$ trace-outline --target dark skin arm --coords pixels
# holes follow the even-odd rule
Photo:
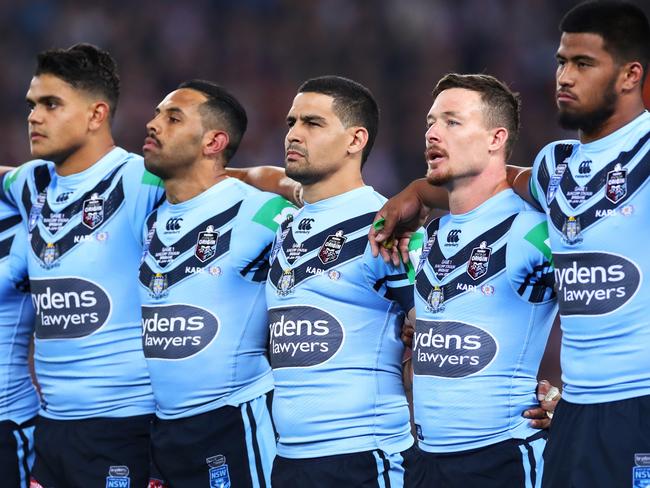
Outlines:
[[[399,263],[400,255],[403,262],[408,262],[408,239],[411,233],[418,229],[424,222],[432,209],[448,209],[448,195],[446,189],[429,184],[424,177],[411,183],[402,191],[387,201],[375,216],[374,221],[384,218],[383,228],[377,230],[373,225],[369,232],[369,239],[374,257],[380,255],[387,262]],[[531,176],[531,168],[506,165],[507,181],[517,194],[530,203],[536,205],[529,191],[529,180]]]
[[[244,182],[261,190],[278,194],[290,201],[299,207],[303,205],[302,196],[302,188],[299,183],[286,176],[284,169],[273,166],[259,166],[248,168],[225,168],[228,176],[237,178]]]

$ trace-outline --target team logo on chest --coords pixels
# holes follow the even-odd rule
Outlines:
[[[45,247],[40,254],[40,256],[42,263],[42,267],[46,269],[50,269],[59,265],[56,262],[60,256],[60,253],[56,244],[57,243],[48,243]]]
[[[566,170],[568,165],[566,159],[564,162],[560,163],[556,166],[554,175],[550,179],[548,188],[547,193],[547,204],[550,205],[554,198],[557,192],[557,190],[561,182],[563,176]]]
[[[427,303],[426,310],[433,313],[442,312],[444,309],[444,289],[436,284],[430,292],[427,298]]]
[[[219,233],[215,231],[213,226],[208,225],[205,231],[199,232],[195,251],[195,255],[201,262],[205,262],[211,258],[216,254],[216,249]]]
[[[480,246],[473,249],[470,256],[467,269],[467,273],[473,280],[477,280],[486,274],[488,269],[491,252],[491,248],[487,246],[487,242],[483,241]]]
[[[563,240],[566,244],[572,245],[581,243],[583,239],[581,232],[581,226],[579,217],[575,217],[571,216],[566,218],[565,222],[562,228]]]
[[[344,234],[342,230],[338,230],[334,235],[329,235],[319,251],[318,257],[324,265],[337,260],[343,247],[343,246],[347,239],[343,234]]]
[[[295,282],[295,277],[294,273],[292,269],[285,269],[282,274],[278,281],[277,288],[277,294],[280,296],[286,296],[292,293]]]
[[[168,283],[167,276],[162,273],[155,273],[152,277],[149,284],[150,294],[153,298],[161,298],[167,295],[168,291]]]
[[[94,193],[89,199],[83,202],[82,213],[82,223],[87,227],[92,230],[101,225],[104,219],[104,199],[99,197],[98,193]]]
[[[627,169],[622,168],[620,164],[616,164],[615,168],[607,173],[605,195],[608,200],[615,204],[619,203],[627,194]]]

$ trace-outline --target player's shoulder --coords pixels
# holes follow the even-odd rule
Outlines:
[[[276,194],[260,190],[239,180],[232,178],[233,190],[238,194],[236,198],[241,198],[242,202],[240,214],[243,218],[264,226],[275,232],[281,223],[285,221],[289,215],[294,215],[297,210],[293,204],[281,196]]]
[[[571,154],[575,146],[579,145],[581,141],[574,139],[563,139],[561,140],[553,141],[546,144],[538,153],[536,159],[536,163],[539,162],[545,158],[548,160],[547,156],[552,156],[554,160],[556,156],[559,152]]]
[[[3,184],[4,188],[6,189],[18,182],[24,181],[32,175],[37,168],[47,168],[49,171],[53,163],[40,159],[35,159],[26,162],[10,170],[4,175]]]

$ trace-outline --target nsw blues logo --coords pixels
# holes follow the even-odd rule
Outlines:
[[[578,217],[571,216],[566,219],[562,229],[563,239],[564,242],[569,245],[573,245],[581,243],[583,241],[582,232],[580,221]]]
[[[92,231],[104,222],[104,199],[99,197],[98,193],[94,193],[91,198],[83,202],[82,213],[82,223]]]
[[[635,459],[635,465],[633,468],[633,488],[643,488],[650,487],[650,453],[635,453],[634,457]]]
[[[110,466],[109,471],[109,475],[106,479],[106,488],[130,488],[129,468],[126,466]]]
[[[295,282],[295,277],[293,269],[285,269],[282,274],[278,281],[277,288],[277,295],[283,297],[288,295],[292,293]]]
[[[59,259],[60,255],[58,248],[56,243],[48,243],[45,247],[40,254],[41,262],[41,266],[46,269],[51,269],[58,266],[57,260]]]
[[[210,457],[205,459],[209,467],[209,474],[210,488],[230,488],[231,484],[228,467],[225,456],[221,455],[220,455]]]
[[[168,280],[166,274],[160,273],[156,273],[151,279],[149,284],[150,294],[153,298],[160,298],[165,297],[168,293]]]
[[[444,288],[437,285],[432,288],[427,298],[426,310],[433,313],[436,313],[444,311]]]

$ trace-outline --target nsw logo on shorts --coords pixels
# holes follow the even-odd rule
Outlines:
[[[633,468],[633,488],[641,488],[650,487],[650,453],[635,453],[634,459],[635,465]]]
[[[230,488],[231,484],[229,474],[228,465],[226,462],[226,457],[223,455],[217,455],[205,459],[209,467],[209,474],[210,488]]]
[[[109,471],[109,475],[106,479],[106,488],[130,488],[129,470],[127,466],[110,466]]]

